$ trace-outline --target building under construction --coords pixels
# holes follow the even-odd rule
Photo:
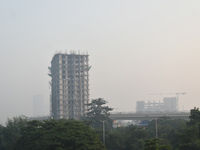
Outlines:
[[[163,100],[163,102],[158,102],[152,101],[154,102],[147,101],[149,102],[141,101],[137,101],[136,106],[136,112],[139,113],[149,113],[166,112],[177,112],[178,110],[178,102],[177,97],[165,97]]]
[[[89,99],[89,70],[90,68],[88,63],[89,59],[89,55],[87,54],[78,54],[74,52],[69,53],[71,54],[63,53],[58,53],[54,55],[49,68],[50,71],[49,76],[51,76],[51,111],[51,116],[55,119],[61,119],[63,118],[68,119],[72,118],[74,119],[78,119],[82,116],[84,116],[87,110],[87,106]]]

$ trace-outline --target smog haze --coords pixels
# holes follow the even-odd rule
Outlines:
[[[200,107],[199,101],[200,99],[200,71],[199,67],[200,63],[200,1],[176,0],[144,0],[140,1],[130,0],[103,0],[99,1],[85,0],[73,0],[61,1],[45,0],[41,1],[35,0],[22,0],[18,1],[10,0],[0,0],[0,7],[0,84],[0,124],[4,123],[8,118],[21,115],[29,116],[33,116],[33,99],[34,95],[43,95],[44,115],[49,115],[49,110],[50,88],[49,83],[48,68],[51,64],[52,57],[57,52],[69,52],[72,50],[82,53],[89,53],[89,64],[92,66],[90,70],[90,99],[101,97],[108,101],[108,105],[114,108],[114,111],[135,111],[136,101],[141,100],[162,100],[165,95],[147,95],[151,93],[171,93],[186,92],[187,94],[179,96],[179,110],[188,110],[195,107]],[[166,96],[177,96],[172,94]]]

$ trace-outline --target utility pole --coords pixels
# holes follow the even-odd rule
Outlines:
[[[155,119],[156,123],[156,138],[158,138],[157,129],[157,118]]]
[[[157,125],[157,118],[155,118],[155,126],[156,138],[158,138]],[[150,116],[146,115],[144,116],[148,117]]]
[[[103,122],[103,143],[105,146],[105,123],[104,125],[105,121],[101,121]]]

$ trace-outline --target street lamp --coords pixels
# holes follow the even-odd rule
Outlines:
[[[155,119],[156,123],[156,139],[158,137],[157,132],[157,118]]]
[[[158,138],[157,125],[157,118],[155,118],[155,125],[156,129],[155,127],[156,133],[156,138]],[[148,114],[147,116],[146,114],[145,116],[149,118]]]
[[[102,121],[103,125],[103,143],[105,146],[105,121]]]

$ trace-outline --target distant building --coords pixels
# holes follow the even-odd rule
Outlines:
[[[166,97],[162,100],[164,101],[164,105],[163,110],[166,111],[174,112],[178,111],[178,102],[176,97]]]
[[[164,98],[162,104],[161,102],[157,102],[153,101],[154,102],[147,101],[149,102],[141,101],[137,101],[136,104],[136,112],[139,113],[148,113],[165,112],[177,112],[178,110],[178,102],[176,97],[166,97]]]
[[[76,119],[80,119],[80,117],[85,115],[87,108],[86,104],[88,104],[89,98],[89,70],[90,68],[88,63],[89,59],[89,55],[72,53],[68,54],[60,53],[56,53],[58,54],[55,54],[51,62],[51,67],[49,67],[50,73],[51,79],[52,77],[51,84],[51,116],[55,119],[60,119],[64,118],[67,119],[71,118]]]
[[[33,98],[33,116],[39,116],[44,115],[44,111],[45,107],[44,109],[43,96],[41,95],[34,95]]]
[[[136,104],[136,111],[139,112],[144,112],[145,110],[145,102],[143,101],[137,101]]]

